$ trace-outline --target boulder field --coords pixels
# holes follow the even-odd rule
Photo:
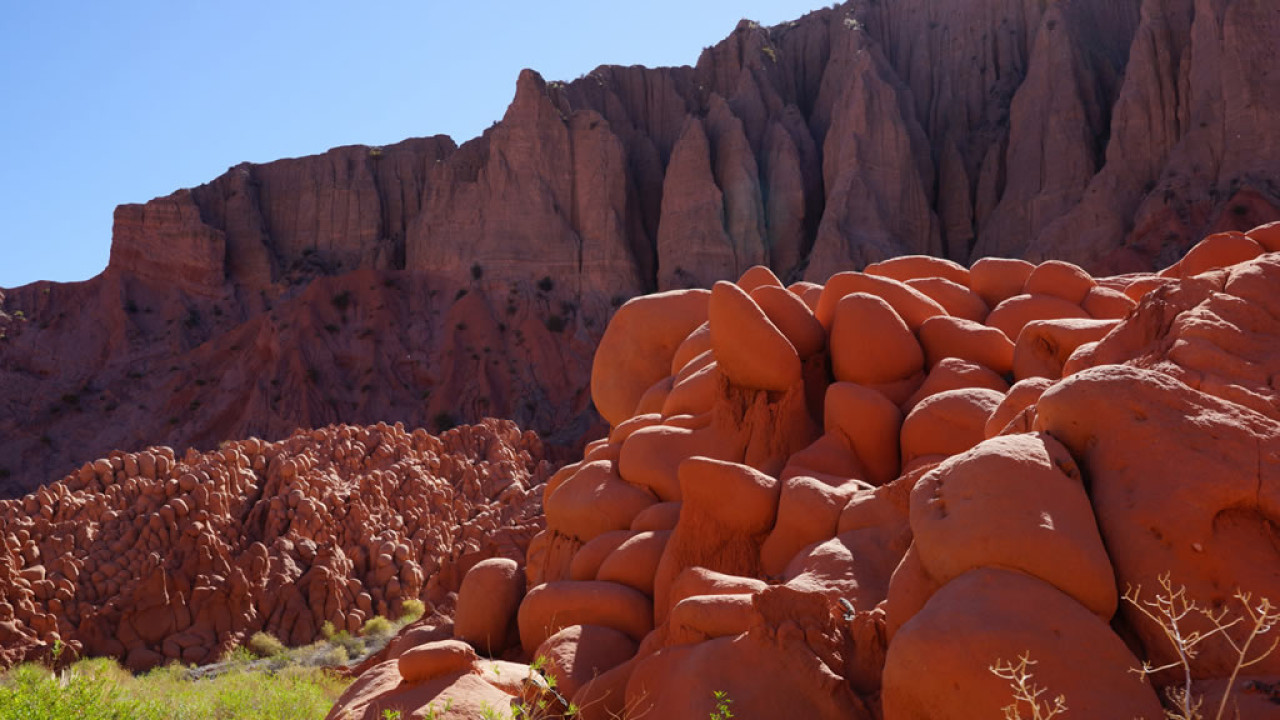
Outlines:
[[[407,598],[423,599],[429,614],[451,615],[454,594],[471,566],[494,558],[522,564],[529,539],[542,528],[538,489],[551,472],[538,437],[508,421],[489,420],[434,436],[398,425],[336,426],[300,432],[275,443],[255,439],[226,443],[216,451],[178,455],[169,447],[153,447],[138,453],[112,453],[22,498],[0,502],[0,667],[27,660],[47,659],[56,642],[71,652],[64,657],[112,655],[136,672],[167,662],[210,663],[261,629],[292,645],[313,642],[326,622],[354,633],[374,615],[396,618]]]
[[[398,642],[364,670],[328,717],[373,720],[392,708],[406,717],[465,718],[509,705],[539,707],[537,717],[559,717],[572,702],[578,718],[708,718],[726,698],[735,717],[883,718],[887,720],[998,717],[1015,701],[1012,686],[989,669],[1029,658],[1034,684],[1064,698],[1072,718],[1162,718],[1161,688],[1176,679],[1156,673],[1147,682],[1131,669],[1178,660],[1161,629],[1123,597],[1129,590],[1153,601],[1165,574],[1200,606],[1242,614],[1233,592],[1280,600],[1280,256],[1280,224],[1205,238],[1177,263],[1159,272],[1095,277],[1069,262],[983,259],[968,267],[934,258],[907,255],[831,276],[824,285],[800,281],[785,287],[767,268],[750,268],[737,282],[639,297],[622,306],[606,330],[592,367],[591,392],[611,430],[541,487],[546,522],[524,557],[477,563],[459,585],[452,639]],[[1204,642],[1188,667],[1194,694],[1214,708],[1226,691],[1254,718],[1280,718],[1272,689],[1280,679],[1280,653],[1267,656],[1236,674],[1230,645],[1221,637]],[[1183,622],[1187,632],[1207,629],[1195,614]]]

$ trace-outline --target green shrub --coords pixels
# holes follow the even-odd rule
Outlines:
[[[421,618],[425,612],[425,605],[420,599],[412,598],[402,602],[402,612],[400,621],[405,624],[414,622]]]
[[[272,657],[286,653],[286,648],[282,642],[270,634],[265,632],[260,631],[253,634],[250,638],[246,646],[249,650],[259,657]]]
[[[362,635],[368,637],[383,637],[391,635],[395,630],[393,623],[385,617],[379,615],[371,618],[365,622],[361,630]]]

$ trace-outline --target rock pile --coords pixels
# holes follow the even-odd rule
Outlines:
[[[264,629],[292,645],[314,641],[325,623],[354,632],[375,615],[398,617],[405,599],[421,598],[434,608],[449,607],[467,569],[488,557],[522,561],[528,541],[541,527],[539,488],[550,473],[538,438],[507,421],[489,420],[434,436],[398,425],[338,426],[299,432],[277,443],[254,439],[225,443],[217,452],[177,454],[169,447],[154,447],[138,453],[114,453],[20,499],[0,502],[0,665],[44,657],[58,641],[76,654],[117,656],[135,671],[173,660],[199,664],[213,660],[254,632]]]
[[[1104,718],[1162,717],[1158,692],[1128,669],[1173,659],[1159,628],[1119,599],[1128,585],[1152,589],[1167,571],[1206,607],[1225,607],[1235,586],[1280,600],[1280,504],[1280,224],[1205,238],[1182,261],[1161,272],[1096,278],[1066,262],[982,259],[969,268],[934,258],[904,257],[786,288],[763,267],[707,290],[680,290],[638,298],[621,307],[601,341],[592,376],[592,396],[612,430],[549,480],[542,492],[547,526],[530,543],[527,564],[478,564],[460,588],[457,640],[425,643],[369,669],[334,708],[330,718],[376,718],[388,707],[410,714],[434,704],[438,717],[471,717],[486,706],[541,699],[577,705],[580,717],[704,718],[716,710],[716,692],[726,693],[739,717],[887,718],[1000,717],[1013,691],[987,668],[1029,655],[1037,684],[1066,697],[1073,716]],[[1230,653],[1206,645],[1191,666],[1196,692],[1215,703],[1223,691],[1271,687],[1280,674],[1280,653],[1250,667],[1229,689]],[[542,658],[556,691],[537,690],[538,674],[483,659],[518,652],[525,661]],[[1249,717],[1278,717],[1273,706]]]

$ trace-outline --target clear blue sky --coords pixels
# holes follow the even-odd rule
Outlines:
[[[0,0],[0,136],[6,149],[0,167],[0,288],[40,280],[79,281],[101,272],[108,258],[113,208],[120,203],[141,202],[210,180],[236,164],[318,153],[341,144],[389,144],[408,137],[446,133],[461,145],[503,115],[522,67],[533,67],[549,80],[571,80],[602,64],[692,65],[703,47],[719,42],[743,16],[771,26],[828,4],[811,0],[653,0],[641,4],[586,1],[399,2],[316,0],[130,1]]]

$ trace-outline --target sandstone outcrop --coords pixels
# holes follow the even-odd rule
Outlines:
[[[439,429],[486,416],[507,417],[574,452],[599,423],[580,381],[615,307],[642,293],[709,286],[765,264],[783,281],[826,278],[905,254],[938,256],[966,265],[975,259],[971,281],[939,265],[868,272],[900,283],[952,315],[976,322],[1007,299],[999,326],[1012,333],[1031,304],[1056,304],[1059,317],[1121,318],[1127,308],[1115,287],[1079,299],[1054,295],[986,256],[1057,258],[1099,274],[1171,266],[1200,237],[1280,219],[1280,142],[1271,119],[1280,111],[1280,84],[1269,81],[1280,8],[1264,0],[852,1],[768,28],[745,20],[690,67],[600,67],[569,83],[522,72],[506,115],[481,136],[458,145],[443,135],[383,146],[337,148],[314,156],[260,164],[240,163],[209,183],[117,211],[109,268],[87,283],[40,283],[7,291],[0,307],[0,495],[14,497],[114,449],[136,451],[155,443],[213,448],[223,440],[254,436],[281,439],[298,427],[382,421]],[[1225,236],[1211,255],[1256,251],[1238,234]],[[707,375],[671,401],[686,409],[706,394]],[[194,388],[218,387],[215,404]],[[1198,271],[1202,258],[1190,256],[1187,271]]]
[[[1232,609],[1234,587],[1273,598],[1280,565],[1271,537],[1280,423],[1272,380],[1280,333],[1280,259],[1212,236],[1188,255],[1193,261],[1160,273],[1097,278],[1067,262],[1007,266],[1020,284],[974,269],[909,258],[877,266],[878,275],[842,273],[822,288],[791,286],[825,336],[802,355],[784,330],[752,298],[771,275],[754,269],[712,291],[709,314],[681,320],[690,328],[683,342],[640,330],[665,301],[631,301],[608,334],[598,357],[654,356],[647,366],[601,368],[613,378],[601,391],[627,386],[621,375],[639,373],[629,398],[643,385],[677,387],[694,372],[710,376],[694,414],[651,408],[639,399],[629,417],[614,416],[610,436],[589,445],[582,462],[563,467],[546,486],[547,526],[529,545],[526,594],[518,611],[520,660],[562,663],[546,672],[574,691],[559,696],[538,689],[537,670],[507,701],[517,706],[534,698],[582,708],[585,717],[705,717],[727,692],[735,715],[903,718],[996,716],[1014,700],[1013,687],[989,667],[1011,668],[1027,657],[1035,682],[1090,717],[1162,716],[1160,687],[1180,679],[1156,675],[1146,684],[1130,669],[1178,661],[1161,629],[1120,597],[1130,587],[1157,590],[1165,572],[1205,607]],[[984,299],[985,316],[964,320],[903,291],[928,273]],[[1191,676],[1206,697],[1219,698],[1233,670],[1231,646],[1221,641],[1193,658]],[[422,703],[464,697],[485,674],[475,669],[444,687],[403,677],[401,688],[420,687]],[[1134,304],[1119,318],[1107,302],[1096,318],[1083,305],[1101,287]],[[1250,667],[1264,688],[1280,669],[1270,657]],[[334,708],[376,707],[362,688]],[[751,365],[762,356],[788,358],[765,371]],[[570,505],[556,498],[579,487],[591,489]]]
[[[538,495],[549,471],[539,439],[507,421],[488,421],[435,436],[398,425],[338,426],[299,432],[279,442],[245,439],[204,454],[161,447],[103,457],[21,499],[0,501],[0,617],[14,632],[0,643],[0,663],[45,659],[56,640],[79,656],[114,655],[135,671],[168,662],[209,663],[262,629],[293,645],[314,642],[326,622],[354,633],[374,615],[398,617],[404,600],[422,598],[434,614],[450,617],[457,593],[474,594],[476,584],[492,587],[490,603],[513,613],[524,590],[523,581],[503,600],[500,582],[484,579],[496,566],[516,576],[529,540],[542,526]],[[477,634],[476,606],[469,604],[458,615],[458,633],[488,650],[500,650],[506,638],[500,621],[491,636]],[[402,668],[424,664],[402,657]]]

